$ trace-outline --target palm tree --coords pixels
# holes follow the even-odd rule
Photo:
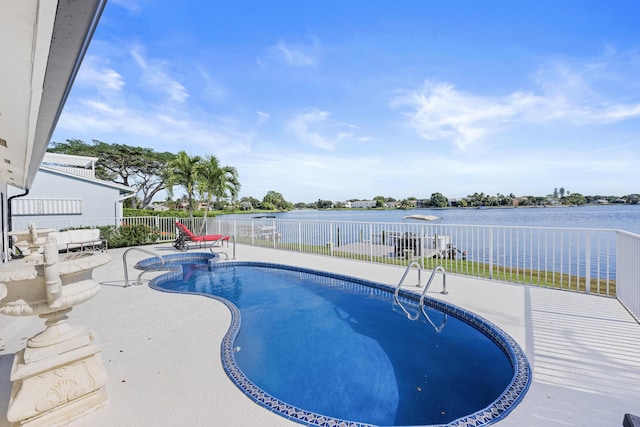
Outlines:
[[[204,230],[208,212],[214,195],[217,202],[229,195],[234,200],[237,196],[240,189],[240,185],[236,168],[228,166],[221,166],[217,156],[209,155],[196,166],[198,181],[198,188],[201,193],[205,194],[206,206],[203,221],[201,227],[201,234]]]
[[[180,151],[174,159],[167,163],[167,188],[170,198],[173,194],[173,186],[179,185],[185,188],[187,195],[189,213],[191,218],[193,217],[194,193],[196,184],[198,180],[198,166],[202,161],[201,156],[190,156],[184,151]]]

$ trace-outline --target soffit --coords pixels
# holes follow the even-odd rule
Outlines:
[[[101,13],[106,0],[0,0],[0,51],[3,57],[3,64],[0,68],[0,179],[17,188],[28,188],[33,180],[43,157],[78,68]]]

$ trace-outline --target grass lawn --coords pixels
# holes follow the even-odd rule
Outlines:
[[[393,257],[374,256],[344,252],[324,246],[286,243],[265,240],[240,237],[236,242],[285,250],[291,250],[304,253],[323,255],[329,255],[340,258],[402,266],[408,266],[412,261],[423,262],[425,269],[432,270],[439,265],[443,267],[447,273],[484,278],[493,280],[581,292],[585,292],[586,278],[581,276],[571,275],[557,272],[506,267],[467,260],[435,258],[427,258],[413,257],[409,260]],[[614,280],[591,278],[589,293],[614,297],[616,293],[616,284]]]

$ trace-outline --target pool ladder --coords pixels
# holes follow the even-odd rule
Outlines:
[[[157,271],[164,270],[164,258],[160,255],[151,251],[136,247],[131,247],[123,252],[123,260],[125,283],[125,288],[130,286],[128,275],[128,270],[126,261],[126,257],[129,252],[135,250],[151,255],[160,259],[161,263],[160,268],[152,269],[146,269],[141,272],[138,276],[136,280],[135,285],[141,285],[141,278],[143,274],[149,271]]]
[[[236,240],[234,235],[229,234],[223,236],[219,239],[213,242],[209,247],[209,251],[214,255],[219,254],[224,254],[226,258],[224,259],[229,259],[229,254],[223,251],[215,252],[214,253],[214,249],[223,247],[223,242],[227,239],[231,239],[233,244],[232,248],[232,252],[233,256],[232,259],[236,259]],[[217,244],[220,243],[220,245]],[[228,248],[228,242],[227,245]]]
[[[421,283],[421,273],[422,269],[416,261],[414,261],[409,264],[397,286],[396,287],[394,295],[394,304],[397,304],[402,310],[409,320],[418,320],[421,311],[427,321],[439,334],[447,323],[447,315],[445,312],[443,322],[437,327],[431,320],[424,307],[424,301],[428,290],[437,272],[441,272],[443,279],[443,287],[441,293],[445,295],[448,294],[446,287],[446,272],[442,266],[437,266],[432,272],[421,295],[419,302],[420,311],[416,312],[413,316],[399,300],[399,291],[407,276],[410,270],[415,266],[418,271],[418,281],[416,285],[419,287]]]

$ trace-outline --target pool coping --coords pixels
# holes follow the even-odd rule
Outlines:
[[[505,418],[523,399],[531,383],[531,368],[523,351],[516,341],[505,332],[491,322],[472,312],[449,303],[428,297],[424,300],[428,306],[442,311],[478,329],[502,349],[515,372],[509,385],[496,400],[483,409],[455,420],[447,424],[428,425],[430,427],[463,427],[491,425]],[[221,354],[223,367],[228,376],[243,393],[259,405],[283,417],[301,424],[317,426],[375,427],[371,424],[345,420],[322,415],[293,406],[274,397],[258,387],[246,377],[235,362],[233,345],[241,325],[241,317],[238,308],[226,299],[204,293],[168,290],[159,286],[163,281],[182,278],[182,265],[172,265],[170,271],[153,279],[149,284],[150,288],[161,292],[200,295],[220,301],[229,308],[231,315],[231,322],[221,344]],[[280,269],[310,274],[348,282],[369,288],[367,294],[371,294],[371,290],[393,295],[395,288],[387,285],[346,275],[277,263],[250,261],[230,261],[219,263],[219,257],[201,253],[171,254],[163,258],[182,262],[195,261],[207,261],[210,269],[241,267],[259,267]],[[400,289],[399,296],[404,299],[419,302],[420,294]],[[141,261],[135,266],[139,268],[153,267],[157,257]]]

